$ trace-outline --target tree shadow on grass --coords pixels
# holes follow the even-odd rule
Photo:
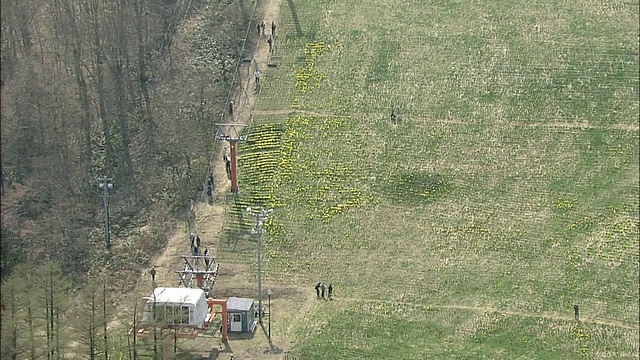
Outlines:
[[[283,349],[280,348],[274,345],[273,341],[272,343],[272,338],[268,336],[269,332],[263,321],[263,322],[260,326],[262,330],[262,331],[268,339],[269,343],[269,349],[265,350],[264,353],[266,355],[270,355],[279,354],[283,353]]]
[[[451,187],[444,175],[427,173],[419,171],[414,172],[409,172],[390,177],[389,180],[380,184],[380,191],[392,200],[399,203],[406,204],[427,204],[432,203],[441,197],[444,193],[449,192]]]
[[[301,27],[299,18],[296,7],[295,8],[294,0],[287,0],[290,10],[291,10],[297,35],[298,36],[302,36],[303,34]]]
[[[221,348],[219,347],[213,348],[208,357],[204,358],[205,357],[198,359],[201,360],[215,360],[220,358],[223,359],[227,359],[232,353],[233,355],[233,351],[228,341],[225,342],[221,344],[225,346]],[[227,357],[223,356],[226,355]],[[222,357],[220,356],[223,355]]]

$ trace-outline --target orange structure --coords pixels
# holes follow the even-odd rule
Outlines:
[[[239,141],[248,141],[248,135],[240,135],[241,128],[248,126],[243,124],[215,124],[218,126],[224,126],[229,128],[229,134],[222,134],[219,130],[216,134],[216,139],[220,141],[224,141],[229,142],[230,150],[230,169],[231,191],[235,194],[237,194],[239,190],[238,186],[237,171],[237,155],[236,146]]]
[[[221,333],[222,341],[225,342],[228,340],[227,327],[228,321],[227,304],[227,300],[217,299],[213,299],[209,298],[207,301],[211,313],[215,314],[220,313],[222,320],[222,328]],[[214,308],[218,304],[221,308],[221,312],[216,312]]]

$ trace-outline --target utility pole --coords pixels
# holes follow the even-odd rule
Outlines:
[[[267,290],[268,298],[268,304],[269,314],[268,333],[268,337],[271,342],[271,315],[272,317],[271,308],[271,296],[272,294],[271,289],[269,289]]]
[[[105,175],[100,180],[99,187],[103,189],[103,200],[105,219],[104,217],[105,229],[105,234],[106,246],[109,251],[111,250],[110,232],[109,223],[109,195],[108,191],[113,188],[113,184],[111,182],[113,178],[109,178]]]
[[[248,135],[239,135],[239,134],[235,127],[245,127],[248,125],[238,124],[216,124],[219,126],[230,126],[230,132],[236,133],[233,135],[229,134],[225,135],[221,134],[218,131],[216,134],[216,140],[229,142],[230,158],[230,170],[231,186],[231,190],[234,194],[238,194],[237,167],[237,161],[236,144],[241,141],[248,141]]]
[[[247,207],[246,212],[256,218],[256,222],[251,232],[253,234],[258,234],[257,254],[258,268],[258,286],[259,316],[259,321],[261,325],[263,322],[263,313],[261,281],[261,241],[262,235],[265,231],[263,228],[264,223],[268,220],[269,216],[273,213],[273,209],[265,210],[263,209],[259,212],[253,215],[251,207]]]

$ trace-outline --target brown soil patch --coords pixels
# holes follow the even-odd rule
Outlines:
[[[227,178],[222,158],[223,150],[229,144],[221,143],[217,144],[210,166],[213,173],[215,185],[213,201],[207,202],[206,194],[194,205],[195,221],[191,230],[197,233],[203,241],[203,248],[208,248],[220,264],[220,272],[213,293],[214,297],[223,299],[232,296],[257,298],[255,272],[248,263],[236,262],[228,262],[218,257],[218,249],[229,199],[230,182]],[[266,335],[267,322],[250,336],[231,337],[227,348],[221,345],[218,339],[196,339],[195,341],[181,340],[181,347],[191,349],[193,355],[208,358],[226,359],[232,352],[239,359],[283,358],[286,344],[283,339],[283,330],[279,326],[279,322],[276,317],[271,324],[274,341],[270,342]],[[262,74],[269,72],[267,65],[270,55],[266,41],[270,32],[271,21],[278,23],[278,18],[281,0],[272,0],[258,3],[258,19],[264,19],[267,26],[265,33],[258,41],[252,65],[243,65],[238,72],[241,87],[232,98],[234,102],[234,115],[222,118],[220,123],[249,125],[260,91],[253,91],[255,85],[253,75],[256,65]],[[175,272],[183,266],[182,255],[188,255],[189,249],[188,234],[190,229],[187,224],[182,224],[175,229],[164,250],[152,263],[157,271],[156,286],[172,287],[178,285],[178,278]],[[271,299],[271,311],[282,319],[293,316],[295,309],[290,304],[304,298],[304,293],[298,287],[264,282],[263,287],[263,306],[267,305],[266,289],[272,289],[274,295]],[[150,276],[147,270],[141,273],[133,294],[128,294],[138,299],[151,293],[152,287]],[[122,309],[116,319],[110,323],[112,327],[131,317],[132,309]],[[224,132],[230,131],[230,127],[219,129]],[[255,23],[250,30],[255,31]]]

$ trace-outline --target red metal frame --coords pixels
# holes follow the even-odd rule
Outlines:
[[[223,343],[224,342],[228,341],[227,324],[228,320],[227,307],[227,300],[209,298],[207,301],[209,311],[202,328],[199,328],[195,325],[180,325],[170,324],[162,326],[162,329],[172,330],[172,332],[176,338],[183,338],[196,339],[201,332],[208,330],[212,322],[215,318],[217,314],[221,314],[222,320],[222,327],[221,334]],[[136,325],[134,330],[137,337],[148,337],[152,334],[146,331],[152,326],[146,325]],[[220,306],[221,310],[216,312],[215,306]],[[190,331],[180,331],[182,330],[192,330]],[[148,299],[148,296],[143,299]]]
[[[236,157],[237,159],[236,150],[236,146],[237,140],[232,139],[228,141],[230,145],[231,175],[231,190],[232,192],[237,194],[238,192],[237,168]]]

